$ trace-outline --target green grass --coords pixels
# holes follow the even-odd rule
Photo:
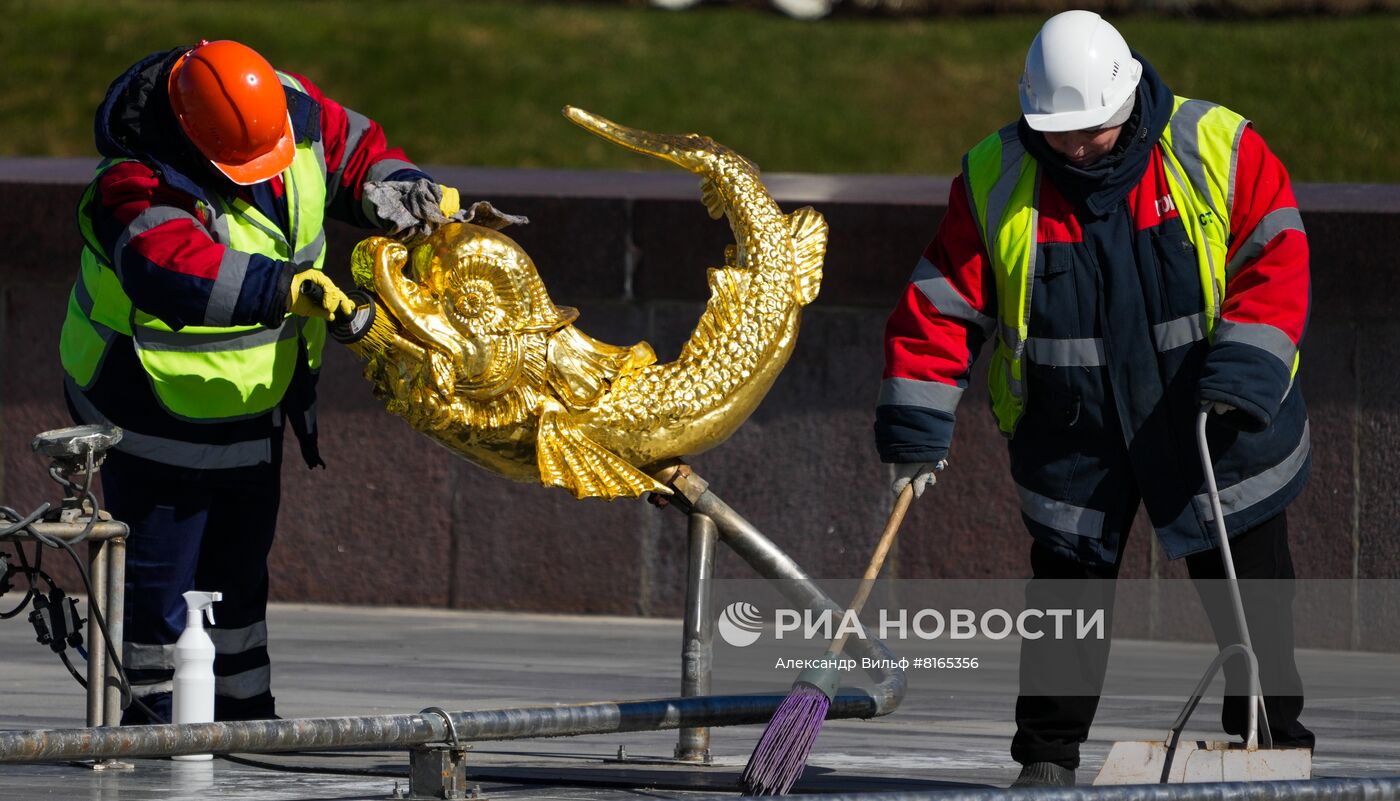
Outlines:
[[[160,2],[47,0],[3,3],[7,23],[0,31],[5,77],[0,84],[0,155],[90,155],[92,114],[111,78],[144,53],[203,38],[237,38],[258,48],[280,67],[308,75],[332,96],[382,122],[395,142],[419,161],[491,166],[648,168],[649,162],[587,135],[559,116],[568,103],[650,130],[706,132],[773,171],[954,174],[963,150],[1017,114],[1015,86],[1026,47],[1043,19],[1037,16],[897,19],[841,17],[814,24],[723,6],[675,14],[623,6],[470,0],[325,0],[321,2]],[[1138,16],[1116,20],[1127,37],[1157,68],[1177,93],[1216,100],[1250,117],[1299,181],[1400,182],[1400,153],[1391,143],[1400,113],[1400,15],[1223,22]]]

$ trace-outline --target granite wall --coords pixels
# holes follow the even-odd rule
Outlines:
[[[642,615],[679,615],[685,582],[683,516],[636,501],[577,501],[563,492],[509,483],[457,459],[379,408],[348,350],[331,345],[321,383],[322,446],[329,470],[306,471],[289,449],[278,541],[273,554],[273,595],[283,600]],[[943,214],[949,181],[918,177],[773,175],[767,184],[786,209],[812,204],[826,216],[832,233],[821,296],[806,312],[793,360],[755,415],[729,442],[692,460],[716,491],[817,576],[858,576],[888,508],[887,480],[871,444],[872,405],[881,374],[881,331],[885,315]],[[1400,285],[1393,254],[1400,252],[1400,186],[1302,185],[1297,189],[1313,250],[1313,312],[1300,379],[1312,414],[1314,461],[1311,483],[1289,514],[1299,575],[1369,586],[1366,579],[1400,579],[1400,409],[1391,393],[1400,388],[1400,326],[1394,313]],[[729,229],[704,215],[693,178],[683,174],[443,168],[437,176],[532,222],[511,232],[535,259],[555,302],[581,308],[580,328],[615,344],[647,339],[664,359],[673,358],[703,308],[706,267],[720,262]],[[28,441],[36,432],[67,424],[55,345],[78,254],[74,208],[93,163],[84,160],[0,159],[0,218],[6,221],[0,268],[0,432],[3,504],[24,510],[56,495]],[[912,511],[890,570],[900,578],[1013,578],[1028,574],[1028,541],[980,381],[962,406],[952,469]],[[1384,620],[1396,611],[1357,601],[1339,614],[1326,640],[1339,646],[1395,640]],[[1165,560],[1139,519],[1124,575],[1142,578],[1184,576],[1179,565]],[[347,256],[357,232],[334,225],[327,270],[348,283]],[[1169,635],[1177,628],[1168,610],[1151,609],[1134,626],[1144,634]],[[719,575],[744,578],[749,569],[730,554],[720,554]]]

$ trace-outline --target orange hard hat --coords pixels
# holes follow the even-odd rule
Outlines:
[[[238,185],[250,185],[269,179],[289,167],[294,157],[294,137],[283,88],[272,66],[257,52],[241,43],[226,41],[202,41],[176,61],[169,74],[168,87],[171,106],[186,136],[217,169]]]

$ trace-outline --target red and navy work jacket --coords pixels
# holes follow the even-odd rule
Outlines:
[[[220,241],[208,210],[214,197],[249,204],[291,237],[288,200],[281,175],[249,187],[237,186],[218,174],[184,137],[169,107],[165,85],[170,68],[185,47],[147,56],[113,82],[95,118],[96,149],[107,159],[121,160],[101,170],[79,211],[134,305],[177,330],[186,326],[279,325],[287,311],[292,274],[306,266],[256,253],[239,253]],[[315,371],[303,363],[279,407],[247,419],[211,421],[183,419],[165,410],[155,396],[129,336],[119,336],[106,353],[93,382],[83,389],[67,381],[66,392],[70,411],[78,422],[112,422],[129,433],[119,447],[145,459],[186,468],[239,468],[274,461],[280,448],[282,418],[285,414],[301,440],[304,459],[310,464],[320,462],[315,443]],[[397,149],[389,148],[380,125],[328,98],[308,79],[294,75],[304,92],[285,86],[296,141],[318,144],[326,165],[326,215],[360,227],[379,228],[384,224],[363,207],[362,193],[365,182],[427,178]]]
[[[1208,431],[1231,536],[1279,514],[1305,484],[1310,458],[1306,405],[1279,351],[1301,344],[1309,306],[1308,248],[1286,171],[1253,128],[1244,126],[1237,142],[1229,200],[1230,230],[1228,279],[1212,337],[1200,323],[1205,304],[1195,245],[1169,195],[1160,132],[1130,125],[1123,135],[1141,138],[1140,177],[1096,214],[1061,191],[1051,171],[1042,169],[1025,362],[1026,407],[1009,440],[1011,468],[1026,525],[1037,540],[1068,557],[1090,564],[1116,564],[1138,503],[1144,503],[1166,553],[1174,558],[1213,547],[1209,510],[1195,444],[1194,417],[1205,401],[1225,402],[1237,410],[1212,421]],[[884,383],[875,426],[878,450],[885,462],[936,462],[949,455],[955,408],[983,342],[997,335],[998,307],[990,261],[961,175],[952,187],[946,215],[886,325]],[[1270,336],[1222,336],[1232,326]],[[1027,148],[1043,166],[1049,152],[1042,146]]]

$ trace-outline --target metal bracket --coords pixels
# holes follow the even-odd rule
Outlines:
[[[464,746],[461,742],[453,720],[450,714],[440,707],[428,707],[420,711],[420,714],[426,714],[430,713],[438,715],[444,722],[448,737],[445,744],[455,749],[462,750],[467,750],[468,746]]]
[[[479,785],[473,786],[468,796],[466,769],[466,753],[470,746],[462,743],[451,715],[440,707],[427,707],[420,714],[437,714],[444,722],[448,736],[445,743],[415,746],[410,751],[410,781],[407,796],[397,796],[412,799],[484,799]]]
[[[674,496],[655,496],[653,502],[663,506],[674,502],[688,514],[708,490],[708,482],[694,472],[689,465],[678,460],[663,464],[651,466],[646,469],[655,480],[673,490]]]
[[[466,771],[466,749],[441,745],[415,746],[410,751],[409,793],[405,798],[416,799],[468,799]],[[479,786],[473,788],[471,798],[481,798]]]

